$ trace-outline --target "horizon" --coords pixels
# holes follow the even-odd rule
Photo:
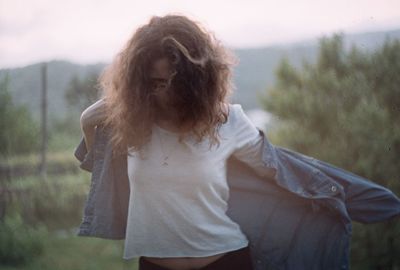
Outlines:
[[[310,45],[314,42],[316,46],[319,39],[325,36],[330,37],[339,32],[334,32],[329,34],[324,34],[320,36],[312,38],[298,40],[290,42],[280,42],[269,44],[256,46],[242,47],[230,47],[230,49],[235,50],[254,50],[271,48],[280,47],[302,46],[305,44]],[[0,62],[0,71],[10,69],[16,69],[23,68],[44,63],[57,62],[67,62],[72,64],[85,66],[86,65],[95,65],[102,64],[100,65],[111,63],[106,61],[97,60],[90,62],[76,60],[64,58],[52,58],[54,59],[49,59],[41,61],[32,62],[25,65],[21,65],[2,67]],[[351,33],[345,32],[341,32],[345,36],[374,34],[391,32],[400,31],[400,26],[395,28],[378,31],[364,31]]]
[[[244,47],[230,47],[230,49],[235,50],[254,50],[270,48],[281,47],[302,46],[305,44],[310,45],[314,42],[316,46],[319,39],[325,36],[330,37],[339,32],[334,32],[329,34],[324,34],[320,36],[306,39],[302,39],[290,42],[279,42],[270,44],[254,46]],[[19,65],[2,67],[0,62],[0,71],[10,69],[16,69],[23,68],[44,63],[57,62],[67,62],[73,64],[85,66],[86,65],[90,65],[107,64],[110,62],[100,60],[96,60],[91,62],[88,62],[70,59],[64,58],[52,58],[54,59],[49,59],[41,61],[32,62],[24,65]],[[374,34],[391,32],[400,31],[400,26],[395,28],[378,31],[364,31],[351,33],[345,32],[341,32],[345,36]]]
[[[304,44],[311,46],[315,43],[314,45],[318,45],[317,43],[320,38],[325,37],[329,37],[340,32],[332,32],[334,33],[324,34],[323,35],[311,38],[295,40],[290,42],[278,42],[270,44],[256,46],[240,47],[230,47],[228,48],[235,51],[238,50],[253,50],[273,48],[282,47],[289,47],[304,46]],[[36,61],[22,65],[10,66],[2,67],[0,62],[0,71],[10,69],[18,69],[41,64],[45,63],[58,62],[64,62],[82,66],[91,65],[106,65],[110,63],[112,59],[109,61],[103,60],[96,60],[89,62],[70,59],[64,58],[57,58],[56,58],[39,61]],[[351,33],[345,32],[341,32],[344,36],[361,35],[384,33],[400,31],[400,26],[394,28],[384,29],[380,31],[368,30],[364,31]]]

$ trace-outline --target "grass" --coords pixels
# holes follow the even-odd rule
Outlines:
[[[46,181],[38,176],[12,177],[11,181],[7,182],[7,186],[13,193],[8,204],[6,214],[11,215],[16,214],[21,216],[28,227],[45,226],[46,230],[42,234],[41,241],[43,248],[41,255],[29,259],[27,263],[18,263],[18,265],[5,265],[0,260],[0,270],[28,269],[35,270],[81,270],[124,269],[134,270],[138,268],[136,260],[123,260],[123,241],[108,240],[88,237],[79,237],[75,235],[76,228],[81,221],[83,208],[90,186],[90,174],[81,170],[79,173],[71,173],[48,177]]]
[[[73,154],[76,146],[78,145],[81,139],[80,133],[76,134],[70,134],[64,131],[55,131],[55,133],[51,135],[48,141],[47,150],[47,159],[49,164],[70,164],[77,161]],[[0,165],[5,165],[13,167],[23,166],[25,167],[29,166],[34,167],[38,165],[41,159],[39,148],[37,151],[30,153],[15,155],[9,155],[5,156],[0,153]]]
[[[8,157],[0,156],[0,164],[12,167],[36,167],[39,165],[41,158],[40,153],[32,153],[28,154],[20,155],[6,156]],[[78,162],[74,156],[74,149],[65,149],[67,150],[49,151],[47,154],[47,158],[48,166],[54,166],[60,164],[66,165],[73,164],[78,164]]]
[[[39,255],[27,257],[27,262],[18,261],[17,265],[5,265],[4,261],[0,261],[0,270],[40,270],[111,270],[127,269],[132,270],[137,269],[137,260],[131,260],[127,261],[123,259],[123,241],[108,240],[88,237],[79,237],[75,235],[76,228],[81,221],[83,208],[90,186],[90,174],[78,169],[76,171],[62,174],[49,174],[46,181],[37,175],[23,176],[16,176],[19,174],[12,174],[10,179],[1,183],[12,192],[6,199],[7,203],[6,214],[11,216],[16,215],[21,216],[26,227],[31,229],[41,225],[46,228],[40,236],[40,243],[43,248]],[[73,155],[74,147],[80,142],[75,138],[64,136],[53,136],[49,143],[49,151],[47,155],[49,168],[64,168],[78,167],[78,162]],[[41,160],[38,153],[24,155],[0,157],[0,165],[8,166],[15,170],[27,168],[36,168]],[[11,240],[11,244],[17,241],[17,237]],[[22,232],[15,228],[17,235]]]
[[[16,177],[11,180],[7,185],[12,191],[11,199],[7,207],[7,212],[13,213],[16,212],[20,214],[26,223],[34,225],[39,224],[45,225],[50,230],[66,229],[77,226],[81,220],[82,216],[82,211],[90,186],[90,174],[82,171],[81,172],[54,176],[48,176],[46,181],[38,176]]]
[[[5,266],[0,264],[0,269],[3,270],[60,270],[117,270],[137,270],[137,259],[127,261],[122,258],[123,252],[123,241],[108,240],[93,238],[75,236],[72,232],[60,235],[53,232],[48,234],[44,242],[44,251],[42,255],[28,264],[16,266]]]

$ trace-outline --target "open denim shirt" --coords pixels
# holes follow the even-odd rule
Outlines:
[[[400,215],[400,200],[389,190],[361,177],[321,161],[271,144],[260,129],[260,134],[264,137],[263,148],[261,159],[267,171],[274,170],[273,176],[263,177],[258,174],[249,166],[232,157],[228,161],[228,182],[230,189],[230,194],[227,213],[231,219],[238,223],[250,242],[250,250],[255,269],[294,269],[298,270],[345,269],[349,268],[348,262],[352,220],[364,223],[378,222]],[[83,220],[78,234],[82,236],[91,236],[110,239],[124,239],[126,226],[130,191],[127,169],[127,155],[113,155],[108,130],[100,126],[96,128],[93,150],[87,152],[83,138],[75,151],[75,155],[81,162],[80,167],[92,173],[90,191],[85,205]]]

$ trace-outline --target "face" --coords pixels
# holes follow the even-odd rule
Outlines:
[[[170,81],[172,78],[173,74],[171,70],[170,65],[167,58],[162,58],[154,62],[150,75],[151,81],[151,89],[157,109],[162,112],[166,112],[171,109],[171,98],[169,93],[170,87]]]

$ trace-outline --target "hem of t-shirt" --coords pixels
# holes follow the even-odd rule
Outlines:
[[[241,243],[240,245],[229,248],[225,250],[212,251],[204,252],[206,253],[190,254],[181,254],[167,255],[152,253],[147,253],[139,255],[122,256],[124,260],[129,260],[137,258],[144,256],[148,257],[163,258],[187,257],[196,257],[194,258],[202,257],[213,256],[218,254],[225,253],[241,249],[242,248],[246,247],[250,244],[249,243],[248,239],[247,241]]]

